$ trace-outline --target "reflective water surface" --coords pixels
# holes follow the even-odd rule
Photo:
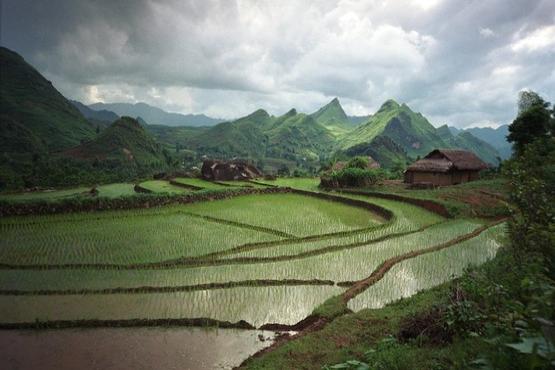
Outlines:
[[[229,329],[171,328],[99,328],[97,329],[78,329],[34,331],[26,330],[0,330],[0,368],[7,370],[20,370],[39,369],[43,370],[96,369],[102,370],[117,369],[141,370],[145,369],[230,369],[238,365],[245,359],[259,350],[271,344],[274,337],[274,332],[266,331]],[[265,338],[262,342],[259,337]]]

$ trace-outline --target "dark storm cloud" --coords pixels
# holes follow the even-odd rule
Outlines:
[[[431,118],[434,124],[450,123],[459,126],[507,123],[513,116],[517,92],[524,88],[534,88],[551,100],[555,100],[555,4],[550,0],[521,1],[517,0],[450,1],[446,0],[371,1],[157,1],[153,0],[105,1],[47,1],[3,0],[2,44],[17,51],[51,79],[64,94],[87,101],[145,101],[172,110],[202,112],[224,117],[237,117],[259,107],[265,108],[278,115],[293,106],[309,112],[337,95],[350,113],[359,114],[373,111],[386,99],[391,97],[407,103]]]

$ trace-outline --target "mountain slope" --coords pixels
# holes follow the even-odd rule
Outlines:
[[[282,116],[277,118],[275,123],[265,133],[268,137],[268,143],[266,157],[282,158],[292,160],[300,159],[303,160],[318,161],[320,157],[333,146],[334,141],[334,137],[330,131],[320,124],[310,116],[303,114],[298,114],[294,109]]]
[[[473,136],[486,142],[492,146],[498,151],[501,158],[506,159],[510,157],[512,153],[512,145],[508,142],[506,138],[508,134],[508,125],[502,125],[497,128],[484,127],[482,128],[476,127],[462,130],[452,127],[448,127],[452,132],[456,130],[458,132],[470,132]]]
[[[465,149],[473,152],[486,162],[495,165],[499,164],[498,163],[499,152],[493,146],[482,140],[476,137],[467,131],[459,131],[458,135],[453,135],[451,129],[446,125],[437,128],[438,135],[448,144],[450,148],[456,148]]]
[[[61,153],[62,156],[69,157],[73,159],[80,160],[100,162],[105,161],[118,162],[124,165],[135,165],[141,167],[149,167],[160,170],[167,165],[167,155],[163,154],[162,146],[149,134],[145,130],[135,119],[128,117],[122,117],[116,121],[100,134],[96,139],[65,151]]]
[[[94,126],[89,123],[77,109],[54,88],[51,82],[47,80],[18,54],[4,47],[0,47],[0,119],[2,123],[0,131],[0,146],[3,152],[20,153],[43,152],[62,149],[79,144],[82,140],[91,139],[96,135]],[[13,141],[13,137],[17,137],[17,141]]]
[[[388,100],[381,107],[369,120],[368,122],[359,126],[340,140],[339,145],[340,149],[346,149],[359,144],[372,142],[377,136],[387,136],[404,149],[409,156],[413,157],[424,155],[436,148],[447,147],[446,143],[440,138],[435,129],[420,113],[415,113],[406,104],[400,105],[393,100]]]
[[[334,98],[333,100],[310,115],[318,123],[328,128],[333,135],[337,137],[341,137],[350,131],[359,124],[368,120],[370,116],[348,116],[345,112],[338,99],[339,98]]]
[[[167,112],[159,108],[143,103],[129,104],[131,103],[96,103],[89,105],[89,108],[96,110],[106,110],[114,112],[119,115],[122,116],[140,117],[150,124],[164,125],[169,126],[212,126],[222,121],[203,115],[173,113]]]
[[[266,111],[260,109],[247,116],[231,122],[226,122],[218,124],[195,136],[184,142],[184,146],[188,149],[196,150],[200,156],[205,155],[209,157],[224,158],[240,157],[247,158],[262,158],[265,154],[265,149],[268,139],[263,130],[264,126],[270,124],[272,119]]]

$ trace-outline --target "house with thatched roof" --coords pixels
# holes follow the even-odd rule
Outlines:
[[[256,178],[262,176],[262,173],[254,166],[244,161],[237,160],[231,161],[205,160],[201,169],[202,177],[207,180],[216,181],[221,181],[240,180]]]
[[[380,164],[376,161],[370,156],[368,156],[364,158],[366,158],[368,162],[367,169],[375,169],[380,168]],[[347,166],[347,162],[343,161],[338,161],[333,164],[333,165],[331,169],[333,171],[339,171],[343,169]]]
[[[489,168],[489,166],[473,153],[465,150],[447,149],[436,149],[431,152],[422,159],[415,162],[406,169],[404,176],[404,183],[440,186],[453,185],[479,179],[479,171]]]

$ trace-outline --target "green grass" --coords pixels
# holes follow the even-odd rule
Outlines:
[[[8,193],[0,194],[0,201],[15,202],[19,203],[24,202],[47,201],[51,202],[61,200],[78,196],[91,196],[87,193],[92,189],[89,187],[79,187],[75,188],[61,190],[42,191],[19,193]]]
[[[260,188],[265,188],[266,186],[253,183],[252,183],[248,181],[235,180],[233,181],[220,181],[220,183],[228,184],[228,185],[232,186],[241,187]]]
[[[205,221],[179,212],[187,210],[187,206],[175,206],[158,209],[105,212],[101,214],[60,215],[44,217],[33,217],[4,219],[0,223],[0,262],[11,264],[52,264],[75,263],[111,263],[122,264],[152,262],[188,256],[195,256],[229,248],[245,243],[280,239],[275,235],[259,232],[239,227]]]
[[[263,227],[270,227],[297,236],[302,236],[350,230],[367,227],[377,224],[380,219],[366,209],[358,208],[335,202],[294,194],[267,194],[269,195],[241,196],[216,202],[208,202],[193,204],[189,208],[191,212],[233,221],[237,221]]]
[[[155,193],[181,194],[190,192],[190,190],[176,186],[171,184],[165,180],[150,180],[138,184],[142,187]]]
[[[470,232],[483,224],[475,219],[448,220],[413,205],[365,196],[351,196],[393,210],[394,218],[387,222],[365,209],[307,196],[287,193],[241,196],[224,200],[146,209],[25,217],[11,217],[0,220],[0,264],[70,264],[83,263],[133,265],[220,253],[247,243],[257,243],[258,248],[205,258],[203,266],[179,265],[154,268],[130,266],[120,269],[87,268],[10,270],[0,268],[0,290],[38,291],[43,290],[85,290],[83,294],[40,296],[0,296],[0,311],[4,322],[44,320],[158,318],[188,318],[205,317],[227,321],[245,320],[257,326],[266,323],[293,324],[314,311],[333,317],[343,312],[345,307],[336,305],[337,297],[345,289],[334,286],[262,286],[223,288],[184,292],[167,293],[87,294],[86,290],[153,287],[173,287],[259,280],[330,280],[334,282],[354,281],[366,278],[386,259],[443,243]],[[409,290],[397,278],[368,291],[356,298],[355,305],[374,303],[378,291],[383,302],[416,292],[420,288],[436,285],[464,266],[461,260],[480,262],[491,257],[491,250],[471,248],[472,254],[461,254],[467,247],[460,245],[440,252],[405,261],[402,266],[416,266],[414,274],[425,274],[428,258],[435,258],[447,269],[437,268],[429,279]],[[473,241],[474,245],[488,244],[501,231],[496,229]],[[288,183],[305,188],[316,183],[311,179],[284,179]],[[105,189],[115,196],[129,188],[126,184],[116,184]],[[279,232],[302,236],[314,236],[312,240],[301,241],[284,238]],[[151,180],[150,185],[164,189],[167,183]],[[259,258],[258,262],[246,260],[230,261],[235,258]],[[413,233],[379,240],[393,233]],[[332,232],[345,232],[338,235],[321,235]],[[398,276],[398,268],[391,271]]]
[[[132,196],[136,194],[134,190],[134,184],[126,183],[117,183],[113,184],[101,185],[97,187],[99,197],[114,198],[122,197],[127,196]]]
[[[266,184],[285,187],[289,187],[302,190],[317,191],[319,190],[318,187],[320,180],[318,177],[310,178],[280,177],[275,180],[257,180],[257,182],[265,183]]]
[[[187,185],[198,186],[196,187],[201,187],[204,189],[215,190],[226,189],[226,187],[222,185],[218,184],[208,181],[196,178],[181,178],[179,177],[174,179],[174,181]]]
[[[399,329],[402,318],[427,310],[434,305],[445,301],[448,289],[445,285],[435,289],[423,292],[413,297],[409,300],[402,300],[378,310],[364,310],[357,313],[344,315],[337,318],[320,330],[284,344],[275,350],[250,360],[245,368],[252,369],[309,369],[320,370],[325,363],[331,365],[355,358],[364,359],[364,353],[374,347],[375,343],[388,335],[395,335]],[[403,369],[413,369],[426,370],[430,369],[429,362],[421,362],[425,364],[423,368],[411,356],[411,361],[406,362],[405,357],[398,356],[396,360],[399,367]],[[437,347],[420,349],[430,357],[443,357],[444,353]]]
[[[91,289],[123,287],[196,285],[210,283],[222,283],[234,281],[274,279],[330,280],[337,282],[359,280],[365,278],[386,259],[411,251],[427,248],[450,240],[475,229],[479,224],[473,221],[461,221],[457,220],[431,227],[425,231],[400,238],[391,239],[376,243],[305,258],[274,262],[231,264],[225,265],[182,268],[175,268],[164,270],[51,270],[0,271],[1,289],[30,290],[76,289],[81,288]]]

